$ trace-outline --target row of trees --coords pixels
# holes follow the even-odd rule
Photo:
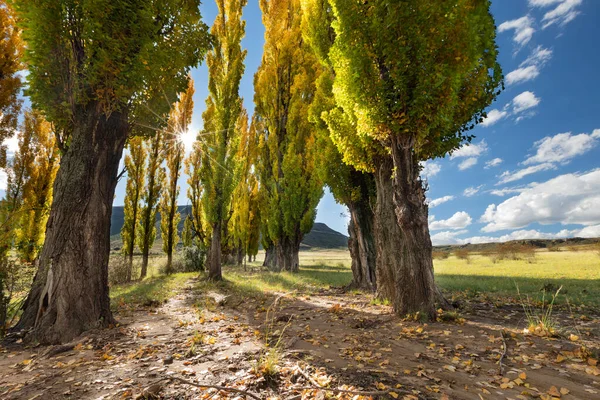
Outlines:
[[[27,42],[26,59],[31,102],[53,125],[61,160],[38,271],[17,328],[30,329],[32,337],[45,342],[68,340],[87,329],[112,323],[107,283],[111,207],[123,148],[129,141],[127,219],[123,234],[126,254],[131,255],[137,241],[145,260],[153,237],[157,208],[162,212],[161,234],[167,255],[177,242],[177,181],[183,164],[187,172],[192,213],[185,223],[184,239],[207,245],[209,278],[221,279],[222,254],[252,254],[260,236],[266,252],[265,264],[273,270],[298,271],[298,245],[312,226],[324,183],[328,185],[338,201],[348,206],[351,214],[350,243],[355,284],[390,300],[399,314],[420,312],[433,317],[435,300],[443,300],[434,282],[424,185],[419,177],[421,161],[447,154],[473,138],[468,131],[485,116],[484,110],[496,97],[503,78],[496,60],[495,28],[488,1],[410,1],[395,5],[386,0],[359,2],[348,0],[260,0],[266,36],[263,57],[254,79],[255,114],[249,119],[238,91],[246,54],[240,45],[246,29],[241,18],[245,0],[217,0],[219,12],[210,32],[200,19],[197,0],[105,0],[84,3],[71,0],[13,0]],[[207,55],[209,96],[201,130],[191,156],[185,161],[179,135],[190,127],[193,87],[187,72]],[[161,170],[164,157],[168,173]]]

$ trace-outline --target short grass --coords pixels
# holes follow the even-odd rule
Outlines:
[[[483,295],[492,300],[505,301],[518,301],[517,287],[522,296],[529,296],[532,300],[541,299],[544,287],[549,293],[562,286],[561,294],[556,304],[563,304],[568,300],[570,304],[600,307],[600,257],[596,251],[566,251],[558,252],[538,251],[533,263],[523,260],[503,260],[495,263],[487,256],[472,253],[468,262],[452,256],[444,260],[435,260],[434,265],[437,282],[442,288],[459,297],[475,297]],[[300,252],[300,272],[296,274],[286,272],[272,273],[261,268],[263,254],[259,254],[256,262],[249,263],[245,272],[242,268],[229,266],[224,268],[225,287],[241,294],[258,296],[276,293],[295,292],[299,294],[310,294],[326,288],[345,286],[352,281],[349,252],[342,250],[312,250]],[[157,261],[149,271],[151,277],[139,283],[116,286],[111,289],[111,298],[115,301],[129,303],[142,303],[152,300],[162,301],[168,298],[186,281],[199,274],[190,273],[165,276],[158,274]],[[199,290],[208,289],[213,284],[199,283]]]

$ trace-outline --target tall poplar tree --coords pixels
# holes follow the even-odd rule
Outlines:
[[[260,173],[262,197],[261,219],[265,227],[263,234],[266,242],[274,246],[267,261],[271,269],[297,271],[299,267],[298,252],[303,237],[312,227],[316,213],[316,207],[322,195],[322,184],[315,170],[316,149],[314,128],[308,120],[308,110],[315,92],[316,69],[319,65],[311,50],[303,40],[301,30],[301,13],[300,0],[261,0],[260,4],[265,28],[265,43],[262,61],[254,79],[256,112],[258,121],[257,125],[260,147]]]
[[[327,0],[334,19],[328,27],[336,35],[328,54],[334,73],[333,90],[336,106],[324,116],[333,140],[342,154],[343,160],[358,169],[374,173],[377,196],[375,223],[377,259],[377,290],[379,296],[390,299],[396,312],[402,314],[420,312],[432,318],[435,313],[434,303],[438,293],[434,281],[425,187],[419,177],[421,161],[448,154],[473,137],[467,132],[485,117],[484,109],[496,98],[502,79],[501,69],[497,61],[494,20],[489,11],[489,1],[430,2],[414,0],[395,3],[383,0],[356,2],[352,0]]]
[[[241,48],[241,41],[245,34],[245,23],[242,19],[243,8],[246,4],[246,0],[217,0],[218,13],[211,29],[213,37],[213,46],[206,56],[209,75],[209,96],[206,101],[206,110],[203,114],[204,129],[201,134],[202,154],[200,177],[203,186],[202,205],[207,225],[210,230],[210,246],[207,257],[208,277],[212,280],[222,280],[221,265],[223,231],[227,229],[232,192],[235,184],[234,178],[237,123],[242,111],[242,101],[239,95],[239,84],[244,71],[244,60],[247,52]]]
[[[133,256],[137,241],[138,231],[142,214],[141,211],[141,201],[144,190],[146,167],[146,161],[147,155],[143,138],[138,136],[129,139],[128,148],[130,153],[125,156],[125,166],[127,173],[127,178],[126,191],[124,201],[124,222],[121,231],[122,243],[123,241],[122,253],[127,259],[126,281],[130,282],[132,278],[133,260]]]
[[[41,110],[58,132],[57,142],[61,152],[61,161],[55,182],[53,199],[44,246],[40,255],[39,267],[17,328],[29,331],[29,336],[43,343],[68,341],[86,330],[113,323],[108,292],[108,259],[110,248],[110,221],[119,163],[128,135],[143,131],[142,125],[160,129],[170,106],[167,100],[186,88],[188,71],[201,60],[209,41],[207,28],[201,19],[198,0],[13,0],[23,34],[27,40],[26,59],[28,70],[29,94],[34,108]]]
[[[309,120],[314,123],[317,130],[318,156],[318,170],[322,180],[330,189],[336,201],[348,207],[350,218],[348,228],[349,238],[348,245],[352,261],[351,267],[353,274],[352,286],[372,291],[376,290],[376,255],[374,231],[374,208],[376,196],[374,176],[370,173],[358,170],[354,167],[343,162],[342,156],[332,139],[327,124],[322,117],[336,107],[338,112],[343,112],[335,103],[332,87],[335,74],[329,58],[329,51],[335,39],[335,33],[331,27],[333,15],[327,0],[302,0],[303,19],[302,24],[303,37],[310,46],[322,65],[316,84],[316,92],[309,111]],[[351,126],[346,125],[343,129],[355,129]]]
[[[202,185],[200,173],[201,171],[202,151],[200,142],[196,141],[193,146],[193,150],[185,161],[185,172],[188,176],[187,183],[188,183],[187,196],[190,202],[191,210],[188,216],[191,232],[191,240],[201,246],[205,246],[205,231],[202,204]]]
[[[184,144],[181,140],[181,136],[186,133],[191,122],[193,111],[193,105],[194,83],[190,77],[188,84],[187,90],[179,95],[179,101],[174,105],[170,113],[167,130],[164,134],[165,142],[165,155],[168,172],[166,186],[162,193],[160,204],[161,226],[161,236],[163,244],[163,250],[167,255],[166,273],[172,273],[172,261],[173,251],[179,242],[178,225],[181,217],[178,208],[177,201],[180,189],[178,185],[179,178],[184,159],[185,151]]]
[[[17,126],[21,103],[18,96],[22,83],[18,72],[24,68],[21,59],[23,49],[23,45],[19,31],[15,24],[15,18],[11,6],[4,0],[0,0],[0,167],[6,167],[6,148],[4,141],[13,135]]]
[[[143,204],[140,211],[140,224],[137,233],[137,244],[142,254],[142,263],[140,271],[140,279],[144,279],[147,273],[149,258],[149,253],[154,243],[156,236],[156,225],[158,206],[166,176],[164,168],[161,166],[164,159],[163,144],[163,133],[160,131],[156,131],[153,136],[144,142],[145,151],[148,155],[148,163],[146,169],[146,185],[143,192],[142,197]]]
[[[37,256],[44,242],[47,221],[49,216],[53,193],[53,186],[59,163],[59,154],[51,124],[47,122],[41,114],[35,110],[25,112],[22,130],[23,137],[27,137],[26,143],[22,144],[19,149],[20,157],[24,158],[26,180],[23,185],[22,201],[19,228],[16,238],[16,244],[19,255],[26,262],[33,262]]]

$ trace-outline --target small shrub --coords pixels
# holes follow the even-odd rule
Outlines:
[[[470,261],[470,251],[465,248],[461,248],[454,251],[454,255],[459,259],[464,260],[466,260],[468,264]]]
[[[183,265],[183,272],[197,272],[204,271],[205,267],[206,253],[206,249],[203,247],[194,245],[194,246],[185,247],[183,248],[181,257]]]
[[[557,245],[552,245],[554,246],[550,246],[546,249],[550,252],[560,252],[562,251],[561,247]]]
[[[500,261],[505,259],[512,260],[525,260],[531,263],[535,261],[536,255],[536,249],[534,246],[522,244],[514,243],[503,243],[498,246],[497,251],[497,256]]]
[[[535,308],[531,303],[529,297],[523,299],[517,285],[517,291],[526,316],[528,325],[524,333],[530,333],[538,336],[551,337],[557,336],[559,330],[559,326],[558,322],[553,315],[553,308],[555,301],[559,294],[562,288],[562,286],[557,289],[551,296],[550,301],[547,301],[547,290],[543,289],[542,304],[540,309]]]
[[[128,282],[127,281],[127,277],[128,265],[127,259],[121,255],[117,255],[110,258],[108,268],[108,275],[109,285],[116,285]]]
[[[432,254],[432,258],[435,259],[443,260],[449,258],[450,254],[450,252],[444,251],[433,251]]]
[[[31,284],[36,268],[35,264],[21,262],[15,259],[7,257],[0,257],[0,339],[4,335],[6,329],[11,327],[18,317],[20,308],[25,300]]]

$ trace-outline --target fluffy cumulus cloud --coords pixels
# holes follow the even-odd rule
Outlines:
[[[521,67],[508,73],[505,78],[507,85],[510,85],[525,82],[536,78],[540,73],[538,66],[534,65],[529,65],[531,66]]]
[[[492,125],[504,118],[508,115],[508,112],[503,110],[502,111],[497,109],[492,109],[487,113],[487,117],[485,118],[481,124],[482,126],[487,127]]]
[[[426,179],[428,179],[436,175],[441,171],[441,167],[440,164],[432,161],[426,161],[422,163],[422,165],[421,176]]]
[[[533,27],[534,20],[529,16],[525,16],[520,18],[503,22],[503,23],[498,26],[498,31],[501,32],[512,30],[514,30],[513,41],[520,47],[521,47],[528,43],[531,39],[535,31]]]
[[[460,158],[477,157],[487,152],[488,148],[487,143],[483,140],[477,144],[469,143],[464,145],[460,148],[452,153],[450,159]]]
[[[18,132],[13,135],[13,136],[8,138],[4,140],[3,144],[7,147],[7,153],[10,155],[15,154],[18,149],[19,142],[18,141]]]
[[[471,216],[467,213],[463,211],[459,211],[446,220],[435,220],[434,216],[430,217],[429,226],[430,230],[441,230],[445,229],[454,230],[460,230],[465,228],[471,224],[472,220]]]
[[[0,168],[0,190],[2,191],[6,191],[7,185],[8,176],[6,172],[3,168]]]
[[[439,198],[433,199],[429,201],[429,207],[431,208],[436,207],[441,204],[445,203],[454,199],[455,197],[451,195],[447,195]]]
[[[600,168],[583,174],[564,174],[542,183],[535,183],[524,189],[517,195],[512,197],[497,205],[493,204],[489,205],[481,219],[486,225],[481,229],[485,232],[493,232],[502,230],[519,229],[533,223],[548,224],[573,224],[587,226],[600,225]]]
[[[540,98],[536,97],[534,93],[530,91],[525,91],[515,97],[512,102],[513,110],[516,114],[532,108],[536,106],[540,103]]]
[[[485,163],[485,168],[488,169],[499,165],[504,161],[500,158],[495,158],[491,160],[490,160]]]
[[[468,169],[477,164],[478,160],[476,157],[469,157],[461,162],[458,167],[461,171]]]
[[[442,231],[431,235],[431,241],[434,246],[439,245],[456,244],[461,240],[456,238],[459,236],[465,234],[469,231],[465,230],[458,230],[456,231]]]
[[[580,133],[582,134],[573,135],[569,132],[546,137],[534,143],[535,154],[525,160],[523,164],[528,165],[542,163],[564,163],[568,162],[574,158],[588,152],[598,144],[600,136],[600,129],[596,129],[590,134]]]

